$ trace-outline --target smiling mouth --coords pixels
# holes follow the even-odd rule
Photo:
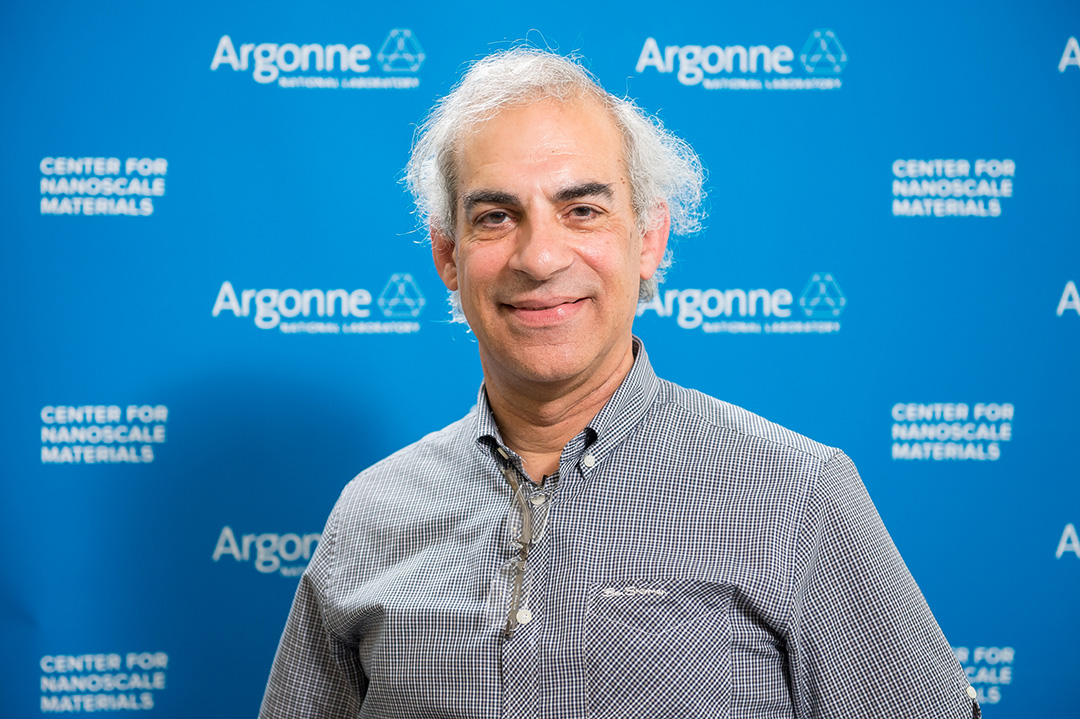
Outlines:
[[[576,305],[584,301],[587,298],[579,298],[575,300],[551,301],[533,301],[518,303],[506,303],[506,306],[515,311],[528,312],[542,312]]]

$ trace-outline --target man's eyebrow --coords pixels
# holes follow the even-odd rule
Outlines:
[[[555,202],[565,202],[586,197],[595,196],[601,196],[610,200],[613,196],[613,190],[611,185],[597,182],[588,182],[567,187],[560,190],[555,194],[553,198]]]
[[[497,190],[481,189],[467,193],[463,198],[463,206],[466,214],[470,212],[477,204],[485,204],[506,205],[518,207],[522,204],[517,196],[507,192]]]

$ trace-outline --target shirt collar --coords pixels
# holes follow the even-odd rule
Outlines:
[[[659,391],[660,381],[653,369],[641,340],[635,335],[632,339],[633,344],[634,362],[629,372],[607,403],[587,425],[584,431],[587,435],[582,447],[588,447],[592,456],[599,461],[613,448],[622,442],[645,416]],[[504,445],[489,404],[485,388],[482,384],[478,393],[475,438],[476,444],[490,448]]]
[[[502,438],[494,418],[487,395],[485,386],[482,382],[478,393],[477,404],[477,418],[475,434],[475,439],[478,444],[490,445],[492,440],[499,445],[503,444]]]

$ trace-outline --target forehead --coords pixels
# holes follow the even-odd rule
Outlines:
[[[592,180],[620,184],[626,175],[622,134],[608,109],[596,99],[587,97],[568,100],[545,99],[527,105],[508,107],[474,127],[462,139],[457,157],[458,202],[463,190],[503,183],[536,183],[548,185],[560,181]]]

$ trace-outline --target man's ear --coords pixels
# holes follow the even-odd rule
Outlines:
[[[457,264],[455,246],[452,240],[442,232],[431,226],[430,234],[432,249],[432,255],[436,270],[443,282],[450,291],[458,290]]]
[[[649,227],[642,237],[640,276],[641,280],[648,280],[653,276],[663,259],[666,250],[670,229],[670,215],[666,203],[661,203],[652,210]]]

